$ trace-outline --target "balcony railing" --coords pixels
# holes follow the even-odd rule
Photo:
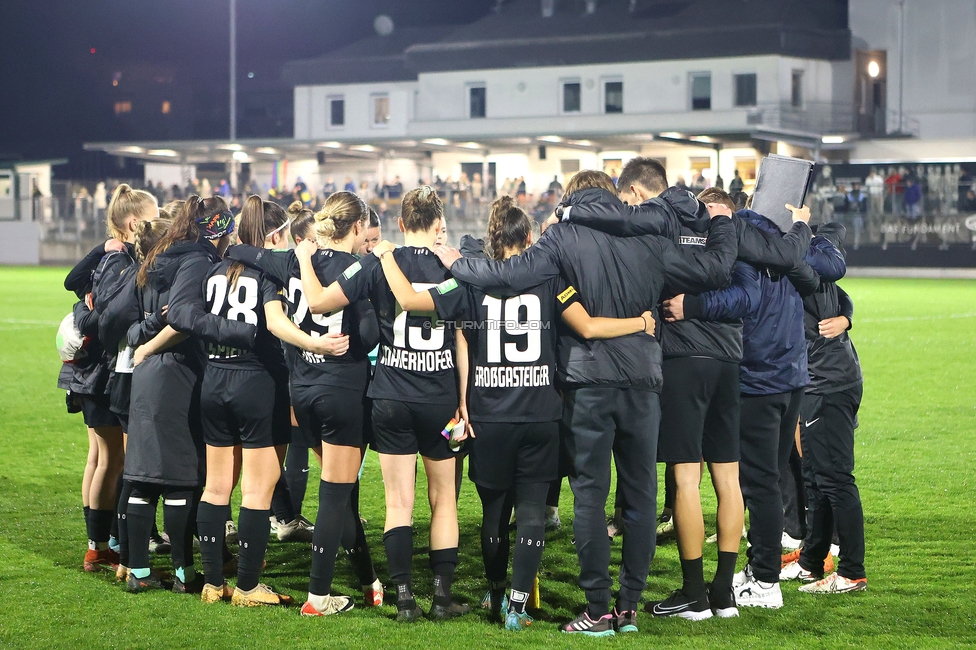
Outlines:
[[[788,103],[760,104],[750,111],[746,122],[751,126],[818,135],[856,133],[864,137],[883,137],[893,135],[908,135],[917,137],[919,132],[918,120],[891,110],[885,111],[879,110],[872,114],[860,112],[853,104],[847,104],[828,102],[807,102],[798,108]]]

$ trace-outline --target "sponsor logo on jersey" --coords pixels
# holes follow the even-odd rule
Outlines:
[[[542,387],[551,385],[550,378],[549,365],[536,365],[534,366],[476,366],[475,381],[475,387],[494,388]]]
[[[691,236],[679,236],[679,243],[682,245],[686,245],[705,246],[707,241],[707,237]]]
[[[557,298],[561,303],[565,303],[577,293],[576,289],[571,286],[565,290],[559,294],[558,294]]]
[[[362,267],[361,263],[358,261],[348,267],[343,273],[343,277],[348,280],[350,279],[360,271]]]
[[[459,286],[457,282],[454,278],[451,278],[439,284],[438,284],[436,288],[439,294],[444,295],[455,289]]]

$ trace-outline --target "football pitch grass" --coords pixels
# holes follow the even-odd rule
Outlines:
[[[569,638],[556,627],[576,614],[584,601],[576,583],[578,567],[572,543],[572,495],[565,485],[561,503],[562,529],[549,534],[541,568],[542,613],[528,630],[515,635],[488,621],[481,610],[454,622],[404,625],[393,622],[394,608],[364,609],[352,570],[340,555],[334,590],[354,597],[357,609],[333,618],[305,619],[294,608],[241,610],[228,604],[204,605],[197,598],[167,593],[128,594],[107,574],[86,574],[80,569],[86,541],[79,490],[88,445],[81,416],[67,414],[56,380],[60,363],[53,345],[57,325],[73,301],[61,286],[65,269],[0,268],[0,646],[33,648],[309,648],[633,647],[941,647],[976,644],[976,515],[973,508],[976,447],[976,281],[842,280],[857,305],[852,335],[867,379],[856,439],[857,476],[866,517],[868,591],[845,596],[821,597],[796,593],[796,583],[784,583],[785,607],[778,611],[743,609],[739,619],[692,622],[639,616],[640,633],[608,639]],[[465,479],[460,502],[461,558],[455,591],[475,608],[485,591],[479,541],[480,506],[473,485]],[[309,547],[271,542],[263,580],[304,601],[308,581]],[[362,511],[380,578],[388,577],[382,544],[383,492],[377,457],[370,451],[363,477]],[[429,606],[431,591],[426,551],[428,519],[422,471],[418,483],[414,567],[417,595],[423,607]],[[663,598],[680,584],[680,570],[674,542],[659,545],[643,599]],[[305,515],[314,521],[317,485],[314,465],[305,503]],[[714,532],[714,499],[704,481],[706,532]],[[715,569],[715,546],[705,550],[706,577]],[[620,556],[620,538],[611,547],[615,566]],[[155,556],[156,567],[168,568],[168,557]]]

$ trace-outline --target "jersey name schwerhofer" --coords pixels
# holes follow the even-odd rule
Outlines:
[[[450,370],[455,367],[452,350],[414,351],[382,345],[379,363],[389,367],[418,372],[434,372]]]

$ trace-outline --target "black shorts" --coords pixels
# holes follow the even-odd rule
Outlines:
[[[549,483],[559,478],[559,426],[557,422],[528,423],[486,423],[472,422],[476,438],[469,440],[470,453],[469,478],[476,484],[490,489],[507,490],[516,484],[539,483]]]
[[[450,449],[447,439],[441,433],[444,428],[455,415],[456,407],[444,405],[434,405],[378,399],[374,399],[372,413],[374,436],[372,446],[378,453],[393,455],[413,455],[419,453],[426,458],[440,460],[455,457],[455,453]]]
[[[332,445],[354,447],[363,447],[365,443],[363,435],[364,409],[364,391],[321,385],[308,386],[300,385],[292,385],[292,402],[302,439],[294,441],[312,448],[317,448],[324,442]]]
[[[703,460],[710,463],[725,463],[738,462],[740,458],[739,433],[740,405],[739,378],[739,365],[731,362],[699,357],[679,357],[665,360],[662,365],[664,383],[661,395],[661,420],[658,447],[658,461],[668,463],[697,463]]]
[[[86,426],[93,428],[98,428],[117,427],[121,425],[117,415],[110,410],[110,398],[104,395],[100,396],[96,396],[80,394],[76,394],[71,396],[80,407]]]
[[[266,448],[290,443],[291,429],[287,385],[275,380],[267,371],[246,369],[234,370],[211,365],[206,368],[201,391],[201,415],[204,439],[207,445],[217,447],[241,446],[250,449]]]

